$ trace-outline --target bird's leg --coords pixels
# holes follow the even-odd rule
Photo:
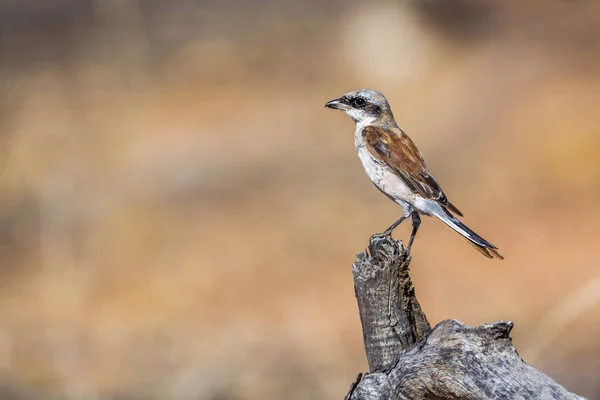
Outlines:
[[[421,220],[419,215],[417,211],[413,211],[411,215],[412,217],[412,221],[413,227],[411,235],[405,252],[406,254],[410,254],[411,248],[421,223]]]
[[[395,228],[401,224],[404,220],[408,218],[408,216],[403,216],[395,222],[387,229],[382,233],[377,233],[373,235],[372,234],[372,238],[377,238],[379,239],[391,236],[392,233]]]
[[[408,218],[407,216],[403,216],[395,222],[387,229],[381,234],[384,236],[390,236],[395,229],[406,219]]]
[[[405,215],[392,224],[385,232],[381,233],[376,233],[372,235],[369,241],[369,251],[372,256],[378,254],[378,249],[381,243],[386,243],[385,239],[391,239],[392,231],[406,219],[409,217]]]

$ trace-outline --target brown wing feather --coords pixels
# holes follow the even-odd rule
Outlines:
[[[396,173],[407,185],[413,192],[427,199],[435,200],[448,209],[461,217],[462,213],[453,205],[449,202],[440,186],[435,179],[429,172],[427,168],[423,157],[412,140],[403,131],[394,132],[378,127],[368,126],[363,129],[363,133],[368,150],[375,157],[380,159],[396,172]]]

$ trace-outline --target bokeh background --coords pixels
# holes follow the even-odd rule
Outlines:
[[[506,318],[517,323],[512,335],[522,357],[580,395],[600,399],[600,2],[594,1],[357,1],[199,0],[1,0],[0,9],[0,398],[7,400],[54,399],[174,400],[341,399],[358,372],[367,370],[349,267],[372,233],[382,231],[400,215],[400,209],[377,191],[365,176],[354,150],[352,122],[345,115],[322,108],[325,102],[355,88],[370,87],[386,93],[401,127],[414,139],[451,200],[465,213],[465,222],[499,247],[506,261],[488,261],[436,220],[425,219],[413,251],[412,273],[418,296],[432,324],[451,317],[475,325]],[[410,231],[407,223],[394,236],[406,239]]]

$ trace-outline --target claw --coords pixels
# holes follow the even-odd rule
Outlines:
[[[378,257],[377,254],[379,254],[381,250],[381,246],[385,245],[386,243],[389,244],[393,239],[391,235],[391,231],[389,232],[387,231],[382,233],[376,233],[371,236],[369,240],[369,244],[368,249],[371,257]]]

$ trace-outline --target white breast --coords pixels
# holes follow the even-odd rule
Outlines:
[[[357,126],[355,133],[355,143],[358,155],[367,174],[376,186],[402,206],[406,215],[410,214],[412,207],[410,206],[414,200],[414,195],[405,183],[395,174],[391,168],[384,164],[380,163],[371,156],[365,145],[364,139],[361,126]]]

